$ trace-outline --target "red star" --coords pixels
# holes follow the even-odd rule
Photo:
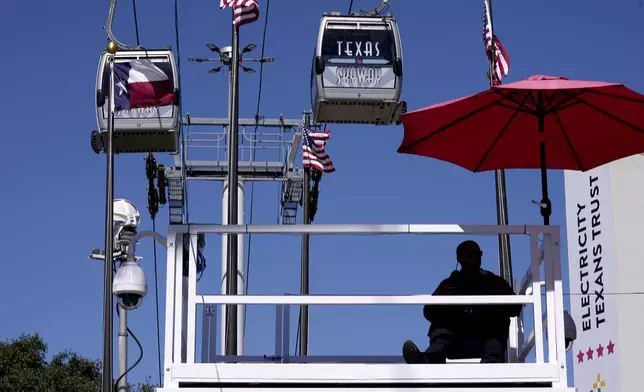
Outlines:
[[[600,343],[596,350],[597,354],[598,357],[602,357],[603,355],[604,348]]]
[[[582,363],[584,358],[584,353],[580,350],[578,354],[577,355],[578,363]]]
[[[611,340],[607,346],[608,352],[608,354],[614,354],[614,348],[615,344]]]
[[[593,358],[593,354],[594,350],[591,350],[593,349],[589,347],[588,351],[586,352],[587,358],[588,360],[592,360]]]

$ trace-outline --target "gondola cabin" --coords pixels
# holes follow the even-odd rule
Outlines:
[[[339,123],[390,124],[397,121],[406,104],[400,101],[402,82],[402,47],[397,22],[392,16],[346,16],[325,14],[321,20],[311,73],[311,93],[314,121],[318,123]]]
[[[114,56],[114,153],[155,152],[178,153],[179,139],[179,93],[176,61],[171,50],[136,50],[132,51],[118,51]],[[103,53],[100,59],[96,82],[97,120],[100,131],[92,137],[103,137],[107,134],[110,85],[110,54]],[[101,146],[106,143],[100,141]],[[92,140],[93,146],[96,141]]]

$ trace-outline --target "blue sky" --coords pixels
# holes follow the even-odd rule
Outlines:
[[[95,127],[94,85],[98,58],[106,43],[103,29],[109,1],[36,2],[5,0],[0,15],[5,93],[0,96],[0,106],[6,109],[1,173],[5,191],[0,194],[5,222],[0,230],[5,242],[0,272],[1,314],[0,339],[13,338],[24,332],[39,332],[49,344],[51,353],[69,348],[92,358],[101,358],[103,272],[101,263],[86,259],[91,249],[103,246],[105,157],[92,152],[88,136]],[[495,224],[493,172],[474,174],[448,163],[395,153],[402,137],[402,126],[331,125],[332,138],[327,148],[338,171],[323,178],[317,223],[448,223]],[[639,1],[512,2],[494,1],[494,26],[511,58],[509,82],[537,74],[562,75],[570,78],[621,82],[638,91],[644,91],[644,56],[640,48],[644,32],[644,9]],[[393,1],[390,10],[399,20],[405,59],[403,96],[411,110],[486,89],[486,64],[481,36],[482,1]],[[313,237],[311,244],[311,290],[317,293],[428,293],[454,268],[454,249],[462,237]],[[265,67],[261,116],[298,118],[309,105],[310,59],[322,11],[347,11],[348,0],[310,1],[272,0],[265,54],[277,59]],[[425,345],[427,326],[419,307],[312,308],[311,312],[311,354],[398,354],[403,340],[411,338]],[[207,74],[208,65],[188,63],[187,57],[209,56],[207,42],[225,46],[230,42],[230,11],[219,11],[217,1],[181,1],[179,5],[184,114],[226,117],[227,76]],[[295,237],[256,236],[253,240],[249,293],[282,293],[299,291],[299,240]],[[146,348],[143,363],[131,373],[131,382],[157,375],[152,244],[146,240],[137,249],[148,277],[149,293],[142,307],[130,315],[130,327]],[[510,223],[541,223],[540,211],[529,200],[540,198],[539,174],[534,169],[507,172]],[[148,48],[174,45],[173,1],[137,1],[141,42]],[[130,199],[142,212],[141,228],[150,228],[143,157],[139,155],[116,156],[115,196]],[[221,218],[221,183],[189,183],[191,222],[218,223]],[[246,354],[269,354],[273,348],[272,310],[252,307],[248,314]],[[254,223],[275,223],[278,208],[276,183],[261,183],[255,186]],[[218,292],[220,239],[210,236],[206,248],[208,268],[198,290],[202,292]],[[135,44],[131,3],[120,1],[114,28],[118,40]],[[241,117],[252,117],[256,107],[258,74],[241,76]],[[549,173],[553,209],[552,224],[564,224],[563,173]],[[517,238],[512,243],[515,276],[522,276],[528,263],[527,239]],[[266,2],[262,0],[260,21],[241,28],[241,44],[260,44]],[[485,268],[498,271],[495,237],[481,238]],[[159,247],[161,298],[163,302],[165,252]],[[376,0],[354,0],[354,9],[375,8]],[[160,209],[157,230],[166,232],[167,209]],[[158,154],[158,162],[170,164],[170,156]],[[132,343],[129,357],[134,361],[138,353]]]

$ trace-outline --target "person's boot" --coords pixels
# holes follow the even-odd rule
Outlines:
[[[424,353],[420,351],[413,341],[409,340],[404,342],[402,349],[402,354],[404,359],[407,364],[424,364],[428,363],[427,359],[424,354]]]

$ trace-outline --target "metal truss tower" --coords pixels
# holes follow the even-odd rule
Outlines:
[[[281,203],[280,224],[296,224],[297,210],[303,193],[304,172],[294,164],[299,147],[303,128],[310,112],[304,111],[302,119],[239,119],[238,176],[238,221],[243,222],[245,198],[244,193],[244,185],[250,181],[276,181],[281,183]],[[174,156],[174,166],[165,168],[168,184],[169,224],[186,224],[184,184],[188,181],[200,180],[205,181],[223,181],[222,206],[222,224],[226,224],[228,197],[228,132],[229,120],[225,118],[197,118],[186,115],[182,120],[183,130],[182,134],[183,158],[178,154]],[[216,315],[221,314],[220,355],[225,355],[226,327],[225,312],[217,312],[215,306],[204,306],[203,315],[202,362],[211,362],[216,353]],[[243,237],[239,234],[237,260],[238,294],[245,294],[244,242]],[[244,324],[244,306],[239,304],[237,314],[237,354],[243,356]],[[227,236],[222,234],[222,269],[221,286],[222,294],[226,293],[226,279],[231,275],[227,269]],[[184,267],[184,274],[188,270]]]

